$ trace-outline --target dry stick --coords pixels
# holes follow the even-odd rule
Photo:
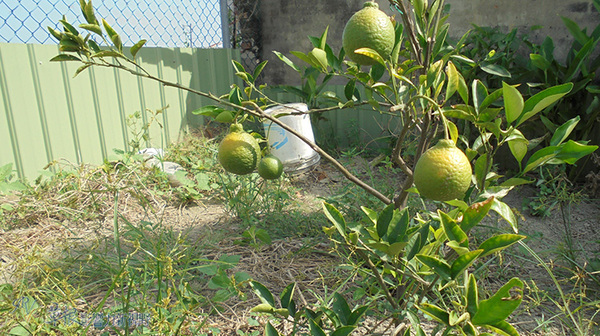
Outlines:
[[[107,67],[115,67],[126,71],[138,76],[154,80],[166,86],[177,88],[217,101],[227,106],[242,110],[255,116],[267,119],[278,125],[303,141],[324,158],[336,167],[346,178],[383,202],[387,205],[393,202],[384,195],[349,172],[343,165],[307,138],[276,118],[267,114],[253,102],[246,102],[253,105],[254,110],[225,101],[214,95],[186,87],[179,84],[167,81],[149,74],[147,72],[141,73],[121,65],[86,62],[95,65]]]

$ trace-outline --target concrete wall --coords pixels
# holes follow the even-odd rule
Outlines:
[[[290,56],[289,51],[294,50],[309,52],[312,47],[306,36],[318,36],[329,26],[328,43],[337,51],[341,48],[341,35],[346,22],[354,12],[360,9],[364,0],[261,0],[262,19],[263,58],[270,61],[265,71],[265,81],[271,85],[282,84],[299,84],[299,76],[276,58],[272,51],[276,50],[285,54],[293,60],[297,60],[294,56]],[[559,16],[566,16],[591,30],[600,22],[600,17],[593,7],[591,0],[446,0],[450,7],[451,36],[460,36],[470,29],[472,23],[482,26],[494,26],[507,31],[515,27],[528,31],[528,27],[541,24],[544,28],[528,34],[532,40],[539,43],[548,35],[554,39],[558,57],[564,57],[572,41]],[[387,0],[377,0],[381,9],[391,14]]]

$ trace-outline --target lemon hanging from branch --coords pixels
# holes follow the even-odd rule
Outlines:
[[[234,123],[230,127],[230,132],[223,139],[219,146],[218,153],[218,160],[225,170],[231,173],[241,175],[252,173],[256,168],[261,157],[260,146],[255,138],[244,130],[241,124]]]
[[[366,1],[362,9],[355,13],[348,21],[344,29],[342,38],[343,42],[343,47],[346,53],[351,60],[361,65],[372,65],[377,63],[376,60],[368,56],[356,53],[355,50],[363,48],[369,48],[375,51],[386,60],[390,55],[394,47],[395,39],[395,31],[394,26],[391,20],[383,11],[379,10],[378,3],[371,1]]]
[[[472,171],[470,163],[465,154],[456,146],[452,140],[442,139],[435,145],[422,154],[417,163],[414,170],[414,183],[420,194],[424,197],[438,201],[446,201],[463,198],[471,183]]]

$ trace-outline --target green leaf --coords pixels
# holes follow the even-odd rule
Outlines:
[[[265,286],[260,283],[256,281],[251,281],[250,284],[254,292],[259,298],[263,304],[267,304],[273,307],[275,306],[275,302],[274,298],[272,294]]]
[[[528,159],[524,169],[523,168],[523,173],[526,173],[546,163],[555,157],[557,152],[560,148],[557,146],[548,146],[537,151]]]
[[[561,144],[569,136],[576,126],[580,120],[580,116],[576,116],[576,117],[569,120],[559,127],[555,131],[550,141],[550,146],[557,146]]]
[[[479,249],[484,251],[481,256],[482,258],[489,255],[506,248],[527,237],[525,236],[513,234],[501,234],[489,238],[480,245]]]
[[[452,276],[451,267],[446,261],[439,259],[433,256],[419,254],[415,256],[419,261],[430,268],[438,275],[443,279],[447,280],[451,280]]]
[[[520,178],[511,178],[505,181],[500,184],[501,187],[507,187],[523,185],[528,184],[535,182],[536,181]]]
[[[92,32],[98,35],[102,36],[103,34],[102,30],[100,26],[96,24],[80,24],[79,27]]]
[[[236,72],[246,72],[246,71],[243,65],[239,62],[235,60],[232,60],[231,62]]]
[[[555,102],[570,92],[573,87],[573,83],[568,83],[560,85],[551,87],[540,92],[531,97],[525,101],[522,113],[516,120],[516,126],[518,126],[541,111]]]
[[[25,336],[34,335],[30,332],[24,327],[20,325],[20,326],[13,327],[9,332],[9,335],[20,336]]]
[[[342,326],[330,334],[330,336],[345,336],[349,335],[354,331],[355,327],[353,326]]]
[[[50,62],[58,62],[71,61],[75,61],[82,62],[82,60],[78,57],[73,55],[67,54],[60,54],[50,59]]]
[[[48,26],[47,28],[50,33],[56,40],[60,42],[62,40],[63,36],[63,34],[59,31],[58,31],[53,28]]]
[[[522,161],[526,154],[527,154],[529,142],[522,134],[519,130],[515,129],[513,133],[508,141],[509,148],[514,158],[518,161],[519,169],[521,170]]]
[[[446,245],[454,250],[459,256],[467,253],[471,251],[468,249],[470,248],[461,246],[458,242],[454,241],[448,241],[446,244]]]
[[[192,110],[192,114],[199,115],[201,115],[213,118],[217,117],[218,115],[224,111],[226,111],[224,109],[214,105],[207,105],[193,111]]]
[[[446,311],[439,307],[435,305],[427,303],[423,303],[416,307],[417,308],[437,321],[444,324],[448,326],[450,326],[450,319],[449,315]]]
[[[298,58],[303,61],[307,63],[313,67],[318,69],[319,68],[319,64],[317,63],[310,57],[308,55],[298,51],[290,51],[290,53]]]
[[[485,86],[480,80],[474,80],[472,84],[473,102],[473,106],[474,104],[476,114],[479,114],[480,108],[482,104],[483,101],[487,98],[488,94],[487,88]]]
[[[474,274],[469,274],[469,279],[466,290],[467,294],[466,299],[466,309],[469,314],[473,317],[477,312],[479,308],[478,288]]]
[[[332,309],[336,314],[342,324],[343,325],[347,325],[349,319],[352,312],[346,301],[343,296],[336,292],[333,297]]]
[[[457,125],[452,122],[453,121],[447,120],[447,123],[449,135],[452,141],[456,144],[458,140],[458,136],[459,136]]]
[[[341,213],[332,205],[328,203],[324,202],[323,207],[326,217],[331,221],[338,231],[342,237],[346,238],[346,223]]]
[[[577,23],[570,19],[566,17],[561,16],[561,18],[564,24],[567,28],[571,34],[581,45],[585,45],[590,39],[585,32],[581,30]]]
[[[481,102],[479,110],[480,110],[483,115],[487,109],[488,111],[488,107],[496,101],[501,97],[502,97],[503,93],[504,92],[502,88],[496,90],[491,93]],[[479,118],[486,118],[483,116]],[[497,109],[493,108],[492,111]],[[489,120],[482,120],[485,121],[491,121]]]
[[[94,58],[99,57],[107,57],[124,58],[124,55],[121,53],[115,51],[109,50],[104,50],[97,52],[94,54],[90,56]]]
[[[76,71],[73,77],[75,77],[79,75],[81,73],[93,65],[91,64],[85,64],[81,66],[76,70]]]
[[[321,327],[311,318],[309,318],[309,325],[310,335],[313,336],[327,336]]]
[[[352,79],[345,85],[344,92],[345,96],[347,100],[351,100],[353,99],[356,85],[356,79]]]
[[[385,236],[388,230],[388,227],[394,215],[394,210],[395,206],[392,202],[382,210],[377,219],[376,226],[377,232],[379,237],[382,238]]]
[[[460,83],[460,74],[453,63],[449,60],[446,69],[446,73],[448,78],[447,80],[447,84],[445,100],[447,100],[452,97],[454,93],[458,91]]]
[[[468,237],[465,233],[456,222],[455,220],[445,213],[438,209],[438,215],[441,221],[442,226],[449,240],[458,242],[462,247],[468,247]]]
[[[97,53],[101,51],[101,50],[97,43],[91,39],[87,41],[87,43],[91,50],[95,53]]]
[[[58,21],[64,26],[65,30],[77,36],[79,33],[77,29],[75,28],[69,23],[63,18],[63,19]]]
[[[59,51],[70,52],[79,52],[81,47],[77,42],[70,40],[66,39],[62,39],[59,43]]]
[[[293,300],[293,296],[295,292],[296,287],[296,283],[291,283],[293,284],[290,284],[281,292],[280,299],[281,304],[282,308],[288,308],[288,309],[294,304]],[[290,314],[293,315],[295,314],[295,311],[290,311]]]
[[[562,144],[559,149],[552,161],[556,160],[560,163],[575,164],[575,162],[581,158],[590,154],[597,150],[599,146],[591,145],[587,145],[581,144],[570,139],[568,142]]]
[[[409,225],[410,220],[408,211],[407,207],[401,211],[395,210],[393,214],[393,217],[389,224],[386,236],[388,242],[393,245],[395,243],[402,241],[404,238]]]
[[[520,279],[517,278],[513,278],[503,286],[490,298],[479,302],[479,307],[476,313],[471,320],[475,325],[492,325],[505,320],[520,304],[522,300],[522,292],[524,285]],[[514,290],[515,294],[511,294],[511,290]]]
[[[482,254],[483,250],[479,249],[477,250],[471,251],[460,256],[452,263],[451,268],[451,279],[455,279],[465,271],[469,267],[473,264],[478,257]]]
[[[492,75],[506,78],[510,78],[511,76],[510,72],[507,69],[500,65],[484,62],[479,67],[485,72]]]
[[[328,65],[327,54],[323,49],[317,48],[313,48],[313,49],[308,55],[312,61],[312,63],[317,64],[319,69],[322,71],[327,71]]]
[[[541,55],[537,54],[530,54],[530,59],[533,65],[538,68],[544,71],[548,70],[550,68],[551,64],[546,58]]]
[[[109,36],[109,37],[113,43],[113,45],[118,49],[116,50],[122,51],[122,44],[120,36],[116,33],[116,32],[108,23],[108,22],[103,19],[102,20],[102,21],[104,28]]]
[[[301,71],[299,67],[294,64],[291,60],[281,53],[277,51],[273,51],[277,57],[287,65],[289,66],[296,71],[296,72],[301,73]]]
[[[268,60],[265,60],[257,65],[253,72],[253,75],[252,75],[255,80],[257,79],[267,64],[268,62]]]
[[[325,50],[327,45],[327,38],[329,26],[327,26],[321,36],[319,40],[320,44],[318,47],[321,49]]]
[[[270,322],[267,322],[267,324],[264,331],[264,336],[280,336],[280,333],[272,326]]]
[[[503,88],[504,104],[507,122],[511,125],[520,116],[523,110],[524,104],[523,98],[518,90],[514,87],[503,82]]]
[[[422,241],[421,237],[420,232],[416,232],[409,240],[407,244],[406,249],[407,252],[406,257],[407,261],[409,261],[413,259],[416,254],[420,251],[421,247],[421,241]]]
[[[375,211],[369,208],[362,206],[361,205],[361,210],[365,213],[373,225],[376,225],[377,221],[378,213]]]
[[[468,86],[465,80],[462,75],[459,78],[459,84],[458,91],[461,98],[465,104],[469,104],[469,91]]]
[[[369,306],[364,305],[366,306],[360,306],[355,309],[351,314],[348,320],[348,325],[357,325],[361,317],[369,310]]]
[[[91,0],[90,1],[86,3],[85,1],[80,1],[81,7],[82,12],[86,20],[89,24],[93,24],[98,25],[98,22],[94,12],[93,6]]]
[[[475,122],[476,116],[475,110],[471,107],[466,105],[456,105],[450,108],[443,108],[443,112],[446,117],[453,118],[463,119],[468,121]]]
[[[359,48],[354,51],[354,53],[366,56],[374,60],[380,64],[385,66],[385,62],[382,56],[376,51],[370,48]]]
[[[569,81],[573,80],[580,71],[587,71],[584,66],[585,61],[589,58],[590,54],[595,51],[594,50],[600,39],[591,39],[586,43],[585,43],[581,49],[576,53],[567,70],[564,75],[563,81]]]
[[[494,197],[492,204],[491,209],[497,213],[510,224],[514,232],[518,234],[518,223],[517,218],[511,208],[505,203],[495,198]]]
[[[474,168],[475,177],[477,186],[480,190],[484,190],[485,186],[481,185],[482,182],[487,175],[488,171],[487,163],[488,153],[484,153],[475,161]]]
[[[140,49],[142,48],[147,41],[148,40],[143,39],[141,40],[135,44],[130,48],[130,52],[133,58],[135,58]]]
[[[488,324],[484,326],[489,329],[500,335],[509,336],[520,336],[519,332],[511,325],[508,322],[504,321],[500,321],[493,324]]]

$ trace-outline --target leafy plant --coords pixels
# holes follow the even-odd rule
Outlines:
[[[69,53],[56,56],[52,61],[75,61],[83,64],[77,74],[91,66],[115,68],[214,100],[216,104],[197,112],[215,118],[225,112],[231,113],[233,121],[255,120],[273,122],[308,144],[352,182],[384,205],[376,207],[362,207],[363,219],[349,222],[334,205],[325,203],[322,210],[333,225],[325,230],[339,249],[357,260],[347,259],[375,284],[372,302],[384,301],[391,326],[399,335],[423,334],[419,316],[427,315],[439,323],[435,330],[470,335],[485,334],[480,328],[505,335],[518,335],[516,329],[506,321],[521,302],[524,283],[516,278],[508,280],[496,293],[484,298],[471,266],[486,257],[501,251],[522,240],[515,214],[501,199],[517,185],[531,183],[526,174],[546,164],[573,164],[598,148],[585,142],[568,139],[580,119],[573,117],[558,125],[548,145],[528,156],[530,142],[520,129],[523,124],[570,93],[575,86],[571,83],[550,86],[525,99],[516,87],[504,82],[501,88],[490,90],[480,79],[468,83],[453,62],[466,60],[456,48],[448,48],[446,42],[449,27],[446,21],[444,1],[411,0],[408,7],[405,1],[389,0],[403,24],[396,24],[396,41],[391,57],[386,60],[374,50],[362,47],[353,52],[372,58],[377,64],[366,70],[354,62],[342,62],[343,51],[335,55],[326,42],[326,31],[319,39],[311,38],[315,47],[307,54],[294,54],[312,70],[299,72],[305,78],[310,92],[318,92],[316,70],[327,78],[334,75],[349,79],[344,89],[346,101],[340,100],[337,108],[368,103],[374,110],[397,118],[402,129],[395,139],[392,160],[406,175],[400,188],[391,193],[382,192],[348,170],[339,161],[274,116],[264,113],[265,109],[275,104],[254,82],[266,64],[262,63],[250,74],[239,63],[233,62],[236,75],[244,81],[245,88],[234,85],[229,94],[219,97],[164,80],[149,73],[136,63],[135,56],[145,41],[141,41],[129,50],[133,58],[125,55],[119,36],[104,20],[102,31],[95,17],[91,2],[80,1],[87,23],[79,26],[107,42],[107,49],[99,49],[91,39],[83,36],[63,19],[64,32],[50,31],[59,41],[60,50]],[[413,174],[416,162],[441,132],[445,139],[461,146],[474,166],[474,183],[463,198],[440,203],[437,212],[426,207],[414,209],[407,207],[409,196],[419,194],[413,186]],[[293,300],[294,283],[285,288],[278,303],[265,286],[253,280],[250,284],[262,302],[252,310],[291,320],[294,326],[309,328],[311,335],[348,335],[356,326],[370,305],[352,308],[339,292],[322,301],[320,309],[299,308]],[[247,215],[261,193],[262,186],[254,176],[235,178],[228,174],[223,180],[223,194],[239,214]],[[490,211],[495,212],[508,222],[514,233],[497,234],[472,247],[468,234]],[[506,143],[520,168],[515,176],[507,178],[493,171],[495,154]],[[461,119],[477,131],[474,141],[458,131],[455,119]],[[248,279],[218,275],[213,286],[228,286]],[[409,134],[414,134],[417,144],[410,158],[401,150]],[[264,334],[277,336],[280,332],[268,322]],[[281,57],[284,62],[300,70],[290,59]],[[449,104],[455,97],[461,103]],[[316,99],[317,94],[306,98]]]

